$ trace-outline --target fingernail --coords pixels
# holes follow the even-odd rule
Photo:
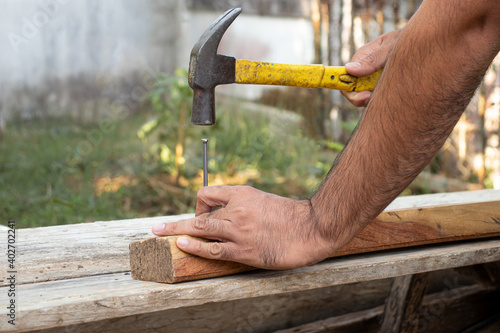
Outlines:
[[[183,237],[179,237],[177,240],[177,246],[181,248],[187,247],[189,242],[189,240],[187,238]]]
[[[359,62],[350,62],[345,65],[348,66],[352,68],[361,68],[361,63]]]
[[[154,233],[160,232],[161,231],[165,228],[165,224],[157,224],[153,226],[152,229]]]

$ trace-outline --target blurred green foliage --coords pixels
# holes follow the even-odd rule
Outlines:
[[[189,109],[191,111],[193,94],[192,89],[188,86],[187,71],[182,69],[178,69],[173,77],[162,74],[157,78],[152,90],[148,95],[146,99],[150,103],[154,116],[141,126],[137,134],[142,141],[147,144],[149,139],[152,135],[156,136],[148,146],[147,157],[156,161],[161,169],[167,173],[176,174],[180,173],[182,163],[176,163],[176,144],[178,143],[180,130],[186,128],[186,114]]]
[[[145,142],[148,147],[150,161],[157,164],[157,169],[170,174],[180,172],[182,176],[192,180],[202,167],[201,151],[202,152],[201,138],[209,138],[209,171],[212,178],[218,175],[224,178],[235,177],[242,172],[253,175],[248,180],[253,185],[262,189],[275,189],[275,183],[284,183],[286,179],[293,184],[289,187],[302,187],[306,194],[318,182],[329,166],[330,160],[325,167],[317,162],[318,144],[311,139],[303,135],[298,123],[294,123],[278,114],[268,114],[247,110],[239,103],[226,103],[217,106],[217,123],[211,127],[197,127],[187,123],[183,139],[184,167],[180,170],[174,170],[173,153],[181,126],[181,113],[186,106],[190,111],[192,103],[192,92],[187,83],[187,71],[178,70],[173,77],[161,76],[147,98],[155,115],[143,125],[138,132],[138,136]]]
[[[136,177],[141,172],[141,142],[130,135],[138,125],[144,121],[144,117],[132,116],[124,120],[113,124],[112,129],[98,137],[95,133],[97,125],[82,125],[73,119],[39,119],[10,123],[0,143],[0,208],[3,225],[9,219],[16,220],[16,226],[20,228],[103,220],[131,218],[137,216],[134,207],[124,210],[124,202],[132,202],[131,197],[135,192],[133,187],[123,186],[115,192],[107,192],[97,195],[95,185],[101,177]]]

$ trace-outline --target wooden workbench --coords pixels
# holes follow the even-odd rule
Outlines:
[[[46,332],[73,332],[84,331],[115,332],[130,332],[166,330],[170,332],[185,331],[201,332],[268,331],[280,329],[327,317],[376,306],[386,295],[390,282],[390,278],[500,261],[500,239],[496,238],[418,247],[342,257],[328,260],[312,266],[288,271],[257,271],[219,278],[170,285],[133,280],[130,275],[128,243],[153,236],[150,227],[156,223],[178,220],[192,215],[181,215],[116,221],[88,223],[16,230],[16,326],[9,325],[5,316],[8,286],[5,255],[0,268],[0,331],[21,332],[39,330]],[[496,200],[500,199],[500,191],[483,190],[479,191],[398,198],[388,209],[401,209],[407,207],[423,207],[431,205]],[[2,253],[6,253],[7,230],[1,229],[0,234]],[[354,289],[345,289],[352,284],[357,284]],[[310,309],[316,315],[308,315]]]

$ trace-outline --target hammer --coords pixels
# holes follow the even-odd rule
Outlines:
[[[379,80],[382,70],[365,77],[357,77],[347,74],[344,66],[302,65],[295,65],[243,60],[237,60],[233,57],[217,54],[218,46],[226,30],[241,12],[241,8],[233,8],[221,15],[203,34],[196,43],[191,51],[188,81],[194,92],[191,122],[195,125],[215,125],[215,89],[216,85],[233,83],[244,84],[253,84],[293,86],[312,88],[325,88],[349,91],[357,91],[373,90]]]

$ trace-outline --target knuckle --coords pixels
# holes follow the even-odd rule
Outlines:
[[[214,258],[216,258],[220,259],[226,257],[224,256],[225,252],[224,249],[221,243],[217,242],[213,242],[209,244],[208,249],[209,254]]]
[[[203,231],[208,232],[213,231],[218,229],[218,221],[215,219],[207,217],[202,217],[204,218],[198,218],[193,225],[193,228],[198,231]]]
[[[238,216],[243,216],[247,215],[247,208],[244,206],[238,206],[233,208],[231,213],[232,213]]]
[[[371,54],[368,54],[360,61],[364,62],[369,65],[374,65],[376,61],[376,58],[373,53],[369,53]]]
[[[237,191],[242,193],[246,193],[250,192],[253,188],[251,186],[247,185],[238,185],[236,189]]]
[[[177,230],[178,226],[178,222],[172,222],[168,223],[163,224],[165,225],[164,230],[166,231],[175,232]]]
[[[207,218],[198,218],[197,220],[196,218],[194,225],[193,223],[193,228],[196,230],[204,231],[205,230],[209,227],[208,226],[209,223]]]
[[[203,252],[203,243],[200,241],[195,241],[197,242],[192,242],[190,243],[195,253],[200,254]]]

